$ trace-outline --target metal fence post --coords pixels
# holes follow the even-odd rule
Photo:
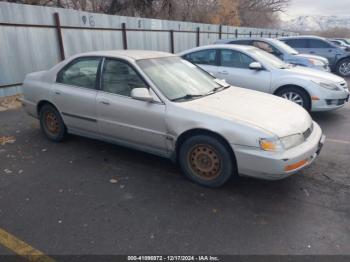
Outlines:
[[[269,38],[271,38],[271,32],[269,32]]]
[[[261,32],[260,36],[263,37],[263,32]]]
[[[249,35],[250,39],[252,36],[252,32],[250,30]]]
[[[122,23],[122,34],[123,46],[124,50],[127,50],[128,49],[127,42],[127,35],[126,24],[124,23]]]
[[[219,28],[219,39],[222,39],[222,26],[220,23]]]
[[[278,32],[276,32],[276,38],[278,38]]]
[[[174,30],[170,30],[170,52],[173,53],[174,53]]]
[[[197,27],[196,34],[196,46],[199,47],[200,45],[200,27]]]
[[[235,29],[235,38],[238,38],[238,29]]]
[[[64,60],[65,58],[64,44],[63,43],[62,33],[59,14],[57,11],[55,14],[54,12],[54,16],[56,27],[57,35],[58,39],[58,43],[59,47],[60,55],[61,60]]]

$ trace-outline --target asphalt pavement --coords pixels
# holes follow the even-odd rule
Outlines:
[[[312,114],[327,136],[327,141],[320,156],[313,165],[287,179],[273,182],[244,178],[232,181],[220,189],[208,189],[192,183],[182,176],[179,168],[168,160],[118,146],[71,135],[62,143],[50,143],[40,132],[38,121],[28,116],[22,109],[0,112],[0,137],[14,137],[15,141],[0,146],[0,227],[48,255],[83,254],[267,254],[350,254],[350,104],[335,112]],[[0,245],[0,254],[12,253]]]

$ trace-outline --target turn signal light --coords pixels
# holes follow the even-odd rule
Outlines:
[[[305,165],[306,163],[307,165],[308,160],[306,159],[301,161],[300,161],[296,163],[289,165],[284,168],[285,171],[292,171],[301,167]]]

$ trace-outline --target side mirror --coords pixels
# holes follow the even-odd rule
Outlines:
[[[249,66],[249,68],[253,70],[257,70],[258,71],[263,69],[262,65],[258,62],[252,62]]]
[[[131,96],[133,99],[149,102],[155,101],[154,100],[148,88],[141,87],[143,88],[135,88],[131,90]]]

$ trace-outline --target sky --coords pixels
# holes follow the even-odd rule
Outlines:
[[[350,0],[292,0],[283,17],[285,19],[290,19],[297,16],[304,15],[350,15]]]

